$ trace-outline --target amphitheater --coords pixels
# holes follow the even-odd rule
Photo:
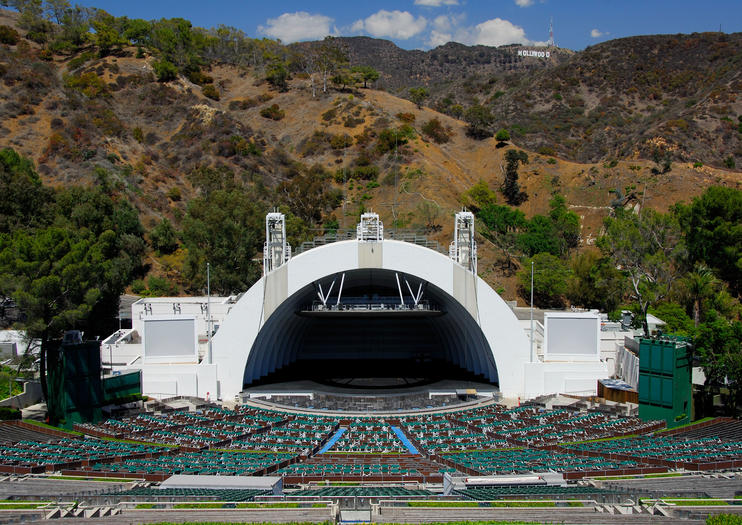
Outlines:
[[[167,322],[187,320],[184,300],[167,316],[157,315],[155,302],[139,311],[155,328],[139,342],[132,331],[114,334],[100,353],[111,369],[132,370],[131,364],[115,365],[124,356],[139,364],[148,401],[122,410],[101,422],[75,424],[70,432],[26,421],[0,423],[0,523],[31,523],[59,519],[72,523],[257,522],[397,523],[510,521],[544,523],[703,523],[710,514],[742,512],[742,423],[720,417],[669,430],[663,421],[642,421],[623,405],[603,403],[589,390],[601,368],[594,356],[555,349],[535,354],[511,310],[477,275],[472,216],[457,215],[456,237],[448,258],[411,242],[384,241],[378,216],[359,226],[357,239],[342,240],[290,258],[279,213],[268,217],[265,275],[252,289],[227,304],[215,337],[198,338],[198,327],[188,326],[199,344],[180,339],[188,354],[165,338]],[[594,346],[593,317],[575,316]],[[588,395],[554,395],[571,387]]]

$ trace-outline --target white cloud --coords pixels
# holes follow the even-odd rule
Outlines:
[[[536,43],[532,42],[526,38],[524,29],[511,23],[510,21],[497,18],[486,21],[475,26],[473,44],[492,46],[498,46],[518,43],[536,45]]]
[[[439,7],[443,5],[458,5],[458,0],[415,0],[413,4],[418,5],[432,7]]]
[[[606,32],[602,32],[596,28],[591,30],[590,35],[593,38],[599,38],[603,36],[605,36],[611,33]]]
[[[381,10],[363,20],[357,20],[350,28],[356,32],[364,31],[374,37],[385,37],[401,39],[408,39],[418,34],[424,30],[427,25],[427,19],[421,16],[416,18],[407,11],[400,11],[396,10],[392,11]]]
[[[451,33],[440,32],[436,30],[432,30],[426,43],[430,48],[434,48],[445,44],[454,40],[454,39]]]
[[[333,22],[332,18],[319,14],[312,14],[305,12],[297,12],[293,13],[285,13],[276,18],[268,19],[265,27],[261,24],[258,28],[259,32],[273,38],[277,38],[286,43],[290,43],[302,40],[313,40],[320,39],[337,32],[329,28]]]
[[[520,7],[528,7],[534,4],[534,0],[515,0],[516,5]]]
[[[439,31],[450,31],[452,26],[452,19],[445,15],[440,15],[434,19],[432,23],[435,29]]]

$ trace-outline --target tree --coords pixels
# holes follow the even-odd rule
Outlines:
[[[506,167],[503,169],[505,177],[502,187],[502,191],[508,204],[515,206],[520,205],[528,199],[527,193],[521,191],[518,181],[518,170],[519,164],[528,164],[528,155],[523,151],[514,149],[510,149],[505,153]]]
[[[540,253],[525,261],[522,268],[518,273],[518,277],[522,297],[530,300],[531,284],[531,261],[534,265],[533,286],[534,303],[538,306],[544,308],[561,308],[564,304],[564,296],[567,290],[567,283],[569,276],[569,270],[562,260],[549,253]]]
[[[571,273],[567,289],[567,297],[572,305],[588,308],[595,308],[605,312],[616,312],[626,292],[626,279],[615,267],[607,257],[593,251],[577,254],[570,262]]]
[[[560,256],[561,254],[559,237],[553,223],[548,217],[541,215],[534,215],[526,224],[523,232],[518,236],[517,243],[521,251],[528,256],[531,257],[538,253],[548,252],[555,256]]]
[[[53,202],[53,192],[49,187],[44,187],[30,160],[20,156],[13,149],[7,148],[0,151],[0,194],[4,195],[0,203],[0,233],[9,233],[17,229],[35,227],[49,223],[51,219],[50,206]]]
[[[480,179],[480,181],[473,185],[463,196],[463,201],[464,205],[470,208],[475,212],[479,211],[487,206],[496,204],[497,197],[494,191],[492,191],[486,181]]]
[[[422,104],[430,95],[428,89],[424,87],[415,87],[409,89],[410,100],[420,109],[422,108]]]
[[[266,71],[266,80],[275,88],[282,92],[288,91],[288,86],[289,72],[284,62],[279,60],[273,60],[270,64]]]
[[[687,241],[688,257],[691,264],[702,263],[715,270],[718,276],[727,282],[732,293],[739,297],[742,292],[742,190],[712,185],[701,196],[694,198],[690,205],[679,205],[673,210],[678,217]]]
[[[366,89],[368,82],[374,82],[379,79],[380,73],[376,70],[370,66],[354,66],[350,71],[354,73],[359,74],[363,82],[363,88]]]
[[[606,218],[604,224],[605,234],[599,238],[598,245],[606,256],[610,257],[614,265],[626,275],[630,284],[630,297],[637,305],[645,336],[649,337],[646,315],[651,306],[660,302],[668,295],[673,284],[680,274],[679,263],[685,255],[685,249],[679,225],[675,217],[669,214],[663,214],[647,208],[639,215],[619,210],[616,216]]]
[[[191,291],[201,293],[206,285],[206,262],[211,264],[211,291],[220,294],[229,294],[246,290],[256,281],[260,274],[260,267],[254,260],[262,240],[258,237],[262,230],[265,211],[255,196],[243,190],[228,191],[219,189],[190,201],[183,223],[183,242],[187,251],[184,273]]]
[[[503,128],[496,133],[495,138],[497,141],[497,148],[505,147],[507,142],[511,139],[509,132]]]
[[[722,394],[722,387],[726,387],[728,391],[728,399],[723,403],[730,415],[736,415],[742,396],[742,323],[738,320],[728,320],[724,318],[715,311],[711,309],[706,321],[700,325],[694,340],[695,351],[698,356],[706,378],[705,386],[710,390],[709,398],[713,399],[714,393]]]
[[[568,254],[570,250],[577,248],[579,244],[580,232],[579,218],[577,214],[569,210],[566,205],[566,199],[561,195],[557,194],[552,197],[549,203],[550,209],[549,216],[559,240],[559,255],[563,256]]]
[[[331,78],[335,71],[344,65],[348,62],[347,54],[340,43],[335,37],[327,36],[320,45],[313,62],[319,73],[322,80],[323,88],[323,93],[327,93],[327,83]]]
[[[480,140],[492,136],[490,127],[494,121],[494,117],[488,108],[479,104],[474,104],[467,109],[464,114],[464,119],[468,125],[466,130],[466,134],[471,137]]]
[[[717,292],[720,283],[711,270],[707,267],[703,265],[698,265],[694,270],[683,277],[680,284],[691,303],[692,315],[694,326],[698,327],[702,317],[701,313],[704,302]]]
[[[522,211],[507,206],[497,205],[492,201],[486,203],[479,212],[478,216],[485,228],[479,232],[504,253],[505,269],[512,271],[518,244],[518,237],[521,231],[525,228],[527,221]]]
[[[162,221],[155,226],[150,233],[152,247],[158,252],[164,254],[172,254],[178,247],[178,242],[177,233],[175,229],[167,218],[163,218]]]
[[[152,63],[152,67],[155,74],[159,82],[168,82],[176,79],[177,77],[178,70],[176,66],[167,60],[160,60]]]

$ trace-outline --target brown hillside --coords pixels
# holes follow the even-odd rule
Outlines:
[[[72,56],[44,60],[38,47],[23,40],[16,46],[0,45],[0,147],[12,147],[33,160],[44,180],[52,184],[95,184],[105,179],[140,210],[145,227],[149,228],[161,217],[169,217],[178,226],[190,199],[197,193],[187,175],[200,166],[221,166],[235,173],[237,179],[271,189],[318,164],[333,175],[346,195],[345,204],[332,211],[343,227],[353,227],[362,208],[375,210],[381,215],[387,228],[423,229],[446,249],[452,236],[452,214],[461,208],[462,194],[481,178],[497,191],[503,179],[501,169],[506,148],[496,148],[494,139],[478,141],[467,137],[464,122],[385,92],[371,89],[333,90],[312,97],[308,81],[296,76],[285,93],[271,90],[259,71],[218,64],[209,69],[220,100],[207,99],[201,87],[181,77],[171,83],[156,83],[150,56],[135,58],[136,48],[126,48],[119,55],[100,58],[90,49]],[[574,163],[529,151],[530,163],[520,168],[521,182],[530,197],[521,207],[528,216],[546,211],[552,194],[561,192],[582,220],[582,245],[593,244],[616,191],[635,197],[628,202],[665,210],[676,201],[689,199],[711,184],[741,185],[742,173],[675,161],[669,173],[654,175],[655,162],[630,155],[614,163]],[[481,238],[480,273],[493,285],[504,288],[506,298],[515,298],[514,276],[502,274],[495,249]],[[397,114],[408,114],[417,135],[396,154],[375,151],[381,131],[403,125]],[[435,117],[451,130],[451,141],[438,145],[421,133],[422,125]],[[352,176],[365,161],[378,168],[378,183]],[[286,115],[278,121],[260,114],[274,104]],[[527,146],[531,142],[516,136],[511,147]],[[673,144],[658,131],[652,140]],[[274,205],[285,204],[276,196]]]

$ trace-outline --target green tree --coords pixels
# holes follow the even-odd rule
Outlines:
[[[557,256],[561,255],[561,245],[558,233],[555,228],[553,223],[548,217],[540,215],[534,215],[527,223],[522,233],[518,236],[517,243],[521,251],[526,255],[530,257],[538,253],[547,252]]]
[[[528,155],[523,151],[514,149],[510,149],[505,153],[506,166],[504,169],[505,178],[502,186],[502,191],[508,204],[515,206],[520,205],[528,199],[528,194],[520,190],[518,170],[519,164],[528,164]]]
[[[206,262],[211,264],[211,288],[214,293],[227,294],[245,291],[256,281],[260,274],[260,267],[254,260],[263,239],[258,237],[262,230],[265,210],[255,196],[244,190],[226,190],[218,189],[190,201],[183,223],[182,237],[184,245],[187,250],[184,272],[190,291],[200,293],[204,291],[206,284]]]
[[[168,82],[177,79],[178,70],[176,66],[164,58],[163,60],[153,62],[152,67],[158,81],[161,82]]]
[[[481,179],[463,194],[462,199],[464,205],[476,212],[490,205],[496,205],[497,197],[494,191],[492,191],[486,181]]]
[[[723,405],[731,415],[736,416],[742,397],[742,323],[738,320],[727,320],[712,309],[708,314],[706,321],[700,324],[694,341],[695,351],[698,356],[706,378],[705,386],[709,392],[708,397],[712,399],[714,394],[723,394],[722,388],[726,389],[728,393]]]
[[[355,66],[350,70],[354,73],[359,74],[363,82],[363,88],[366,89],[368,82],[374,82],[380,78],[380,73],[371,66]]]
[[[512,271],[514,267],[514,261],[517,255],[518,237],[528,223],[522,211],[506,206],[498,205],[493,202],[487,202],[478,213],[478,217],[485,228],[479,232],[503,252],[504,268],[508,271]]]
[[[415,87],[409,89],[410,100],[420,109],[422,108],[422,104],[430,95],[429,90],[424,87]]]
[[[674,210],[679,219],[687,242],[688,258],[691,263],[703,263],[717,272],[717,275],[728,283],[731,292],[738,297],[742,294],[742,190],[712,185],[701,196],[694,198],[690,205],[677,205]]]
[[[572,305],[590,309],[594,308],[611,313],[617,310],[627,290],[626,280],[623,274],[613,265],[609,259],[593,251],[578,254],[570,260],[571,275],[568,282],[567,297]]]
[[[22,228],[36,227],[50,223],[51,218],[51,210],[50,206],[53,202],[53,192],[49,187],[44,187],[30,160],[20,156],[13,149],[7,148],[0,151],[0,194],[4,195],[0,203],[0,233],[9,233],[14,230]]]
[[[533,288],[534,302],[536,306],[543,308],[560,308],[564,306],[564,299],[567,289],[567,282],[570,274],[569,269],[561,259],[549,253],[539,253],[524,262],[522,269],[518,273],[518,280],[520,285],[521,295],[525,300],[530,300],[531,284],[531,262],[534,262]]]
[[[151,242],[153,249],[162,254],[172,254],[178,247],[178,241],[177,232],[170,222],[167,218],[163,218],[152,230],[150,233]]]
[[[566,199],[561,195],[558,194],[553,196],[549,203],[550,209],[549,216],[559,240],[559,255],[566,256],[569,251],[578,247],[580,234],[579,216],[575,213],[569,210],[566,205]]]
[[[266,80],[275,88],[281,92],[284,92],[288,90],[288,86],[289,72],[284,62],[279,60],[273,60],[266,70]]]
[[[467,109],[463,116],[468,125],[466,130],[466,134],[471,137],[480,140],[492,136],[492,132],[490,128],[495,119],[490,110],[486,107],[479,104],[474,104]]]
[[[502,128],[496,133],[495,138],[497,142],[496,148],[500,148],[506,146],[506,144],[511,138],[509,133],[506,129]]]
[[[646,314],[651,306],[660,302],[669,294],[673,284],[680,275],[679,263],[685,255],[685,248],[678,222],[673,215],[660,213],[647,208],[639,215],[619,210],[616,216],[606,218],[604,224],[605,234],[599,238],[598,245],[606,256],[610,257],[614,265],[620,268],[629,280],[630,288],[630,296],[638,308],[645,336],[649,336]]]

